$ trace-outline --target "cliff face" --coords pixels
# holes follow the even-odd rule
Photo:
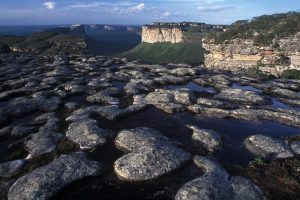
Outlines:
[[[205,56],[205,63],[206,67],[215,67],[234,71],[243,70],[247,70],[250,68],[255,67],[264,72],[270,74],[277,76],[287,70],[295,69],[300,70],[300,32],[292,36],[273,40],[273,44],[269,46],[261,46],[255,45],[254,39],[237,39],[226,41],[220,44],[215,44],[213,40],[203,39],[203,46],[206,51]]]
[[[179,28],[175,27],[170,28],[158,27],[153,27],[143,26],[142,29],[142,42],[149,43],[164,42],[179,43],[183,41],[183,30]]]

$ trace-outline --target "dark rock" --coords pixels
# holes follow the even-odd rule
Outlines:
[[[199,143],[205,148],[209,151],[212,152],[219,148],[221,144],[222,141],[221,140],[220,134],[213,130],[201,129],[195,126],[190,125],[186,126],[193,131],[192,139],[197,143]]]
[[[248,150],[252,153],[258,156],[264,157],[281,158],[286,158],[293,157],[293,153],[289,147],[284,141],[276,140],[272,138],[262,135],[253,135],[245,139],[245,145]]]
[[[129,181],[142,181],[154,179],[164,175],[168,173],[181,167],[184,163],[190,159],[190,154],[172,145],[168,138],[164,137],[158,131],[148,128],[143,127],[139,128],[134,129],[121,131],[116,138],[115,144],[118,148],[130,153],[127,154],[118,159],[114,164],[114,169],[116,174],[122,179]]]
[[[99,145],[103,145],[107,143],[106,142],[107,138],[111,137],[112,134],[110,132],[99,127],[96,120],[90,120],[79,121],[71,123],[66,133],[66,137],[70,140],[80,145],[80,148],[85,149],[90,149],[94,148]]]
[[[83,153],[76,153],[69,155],[63,155],[49,164],[42,167],[36,169],[28,174],[21,177],[12,185],[9,191],[8,196],[8,200],[27,199],[48,199],[54,194],[62,188],[70,183],[85,177],[90,176],[96,176],[101,172],[101,168],[97,162],[88,160]]]

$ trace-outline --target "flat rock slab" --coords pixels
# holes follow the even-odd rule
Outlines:
[[[228,100],[231,101],[244,104],[252,104],[257,105],[266,104],[269,102],[264,97],[255,92],[251,91],[244,91],[240,89],[223,89],[216,97],[220,99]]]
[[[212,152],[219,148],[222,142],[221,137],[219,133],[215,131],[206,129],[201,129],[198,127],[191,125],[187,125],[188,128],[192,130],[193,130],[192,140],[197,143],[201,143],[199,144],[201,145],[209,151]]]
[[[164,137],[156,130],[144,127],[140,127],[128,130],[124,130],[119,133],[115,140],[116,146],[120,149],[126,152],[130,152],[117,160],[114,164],[114,170],[117,175],[122,179],[129,181],[143,181],[155,179],[181,167],[183,164],[191,158],[190,154],[172,145],[168,138]]]
[[[162,176],[181,167],[184,163],[190,159],[190,154],[176,147],[169,145],[164,146],[156,145],[149,146],[145,146],[135,150],[134,151],[123,156],[117,160],[114,164],[114,170],[118,177],[124,180],[131,181],[145,181],[154,179]]]
[[[175,197],[175,200],[214,200],[218,199],[227,200],[260,200],[264,199],[263,195],[258,187],[249,180],[245,179],[241,177],[233,177],[232,176],[230,180],[228,173],[215,161],[205,157],[199,156],[195,156],[194,161],[196,165],[205,171],[204,175],[193,180],[185,184],[178,192]]]
[[[279,158],[286,158],[293,157],[293,153],[289,147],[284,141],[273,139],[273,138],[262,135],[252,135],[245,139],[244,144],[245,142],[245,147],[252,153],[258,156],[264,157]]]
[[[168,138],[161,135],[162,134],[158,131],[150,128],[144,127],[138,127],[133,129],[125,130],[120,131],[115,139],[115,143],[117,148],[126,152],[130,152],[145,146],[156,145],[154,144],[165,145],[170,143],[170,142]]]
[[[9,190],[8,197],[9,200],[17,200],[48,199],[58,191],[65,186],[75,181],[88,176],[95,176],[99,174],[102,169],[96,161],[91,161],[86,158],[85,154],[81,153],[75,153],[70,155],[63,155],[49,164],[42,167],[38,168],[26,175],[21,177],[13,184]]]
[[[296,154],[300,154],[300,141],[295,141],[291,143],[290,146],[294,153]]]
[[[8,178],[12,176],[16,173],[20,171],[24,166],[25,165],[25,161],[23,160],[14,160],[16,161],[12,161],[4,163],[0,163],[0,178],[3,177]]]
[[[107,138],[110,138],[113,134],[109,131],[101,128],[97,125],[97,121],[96,120],[88,119],[90,120],[86,120],[74,122],[70,124],[68,129],[66,133],[66,137],[72,141],[78,144],[79,144],[81,149],[90,149],[94,148],[99,145],[103,145],[106,144]]]

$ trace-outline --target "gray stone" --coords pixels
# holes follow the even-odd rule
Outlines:
[[[252,135],[245,139],[245,145],[248,150],[252,153],[258,156],[264,157],[281,158],[286,158],[293,157],[293,154],[291,150],[287,144],[283,141],[274,139],[263,135]]]
[[[174,103],[157,103],[159,104],[155,104],[154,106],[159,109],[167,113],[171,113],[170,114],[179,112],[183,112],[185,109],[185,108],[182,104]]]
[[[258,93],[251,91],[245,91],[238,89],[223,89],[216,97],[220,99],[223,99],[239,103],[244,104],[253,104],[255,105],[266,104],[268,103],[267,99],[266,99],[258,94]]]
[[[245,179],[241,177],[233,177],[230,179],[229,175],[217,162],[205,157],[199,156],[194,156],[194,163],[199,167],[204,170],[204,175],[193,180],[189,182],[182,186],[175,196],[175,200],[214,200],[218,199],[227,200],[247,200],[245,199],[254,200],[260,200],[264,199],[263,195],[258,187],[249,180]]]
[[[0,177],[9,178],[14,175],[18,172],[24,167],[25,163],[25,161],[23,160],[14,160],[16,161],[12,161],[4,163],[0,163]]]
[[[156,130],[145,127],[138,127],[133,129],[125,130],[120,131],[115,139],[115,141],[116,147],[126,152],[129,152],[142,147],[145,146],[153,145],[158,144],[164,145],[170,143],[169,139],[168,138],[161,135],[161,133]]]
[[[268,92],[276,96],[276,97],[281,96],[279,97],[284,97],[292,99],[300,99],[300,94],[298,94],[298,93],[291,90],[280,88],[276,88],[278,87],[274,88],[273,87],[270,91],[266,91]]]
[[[295,154],[300,154],[300,141],[293,141],[290,145],[291,148]]]
[[[181,167],[184,163],[190,159],[190,154],[172,145],[172,144],[167,138],[163,136],[157,131],[149,128],[143,127],[139,127],[137,128],[128,130],[124,130],[119,133],[115,140],[116,146],[120,149],[126,152],[130,152],[117,160],[114,164],[114,169],[116,174],[122,179],[129,181],[142,181],[154,179],[164,175],[168,173]]]
[[[13,184],[9,190],[8,196],[8,200],[16,200],[23,199],[21,200],[38,199],[48,199],[58,191],[65,186],[75,181],[88,176],[96,176],[101,172],[101,168],[97,162],[88,160],[83,153],[76,153],[69,155],[63,155],[49,164],[42,167],[36,169],[28,174],[21,177]]]
[[[81,149],[90,149],[94,148],[99,145],[103,145],[107,143],[107,138],[111,137],[111,133],[108,131],[101,128],[97,125],[97,121],[89,119],[90,120],[79,121],[71,123],[66,133],[66,137],[72,141],[78,144],[79,144]]]
[[[151,180],[162,176],[181,167],[184,163],[190,159],[190,154],[185,152],[179,148],[169,145],[152,145],[148,146],[144,146],[135,150],[134,151],[123,156],[114,162],[114,170],[118,177],[125,180],[130,181],[142,181]]]
[[[116,88],[110,88],[108,89],[107,89],[92,95],[86,98],[86,99],[88,102],[97,103],[104,103],[115,104],[119,104],[119,99],[112,96],[120,95],[121,93],[120,89]]]
[[[251,181],[247,179],[240,177],[231,177],[231,178],[230,182],[234,192],[234,200],[263,200],[264,198],[262,193],[260,189]]]
[[[78,108],[80,105],[79,103],[75,102],[67,102],[65,105],[66,108],[70,110],[74,110]]]
[[[212,152],[219,148],[221,144],[222,141],[219,133],[215,131],[206,129],[201,129],[195,126],[190,125],[186,126],[193,131],[192,139],[197,143],[199,143],[209,151]]]
[[[17,126],[13,127],[13,128],[11,132],[10,137],[10,138],[17,139],[24,137],[35,132],[36,132],[36,128],[35,127],[27,126],[29,127],[23,126]]]

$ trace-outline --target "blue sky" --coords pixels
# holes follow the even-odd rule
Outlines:
[[[300,0],[185,0],[123,0],[119,1],[111,0],[103,0],[99,1],[93,0],[0,0],[0,25],[37,25],[60,24],[126,24],[139,25],[153,22],[154,21],[189,21],[202,22],[216,24],[229,24],[239,19],[247,19],[264,14],[268,14],[291,11],[299,11],[300,7]]]

